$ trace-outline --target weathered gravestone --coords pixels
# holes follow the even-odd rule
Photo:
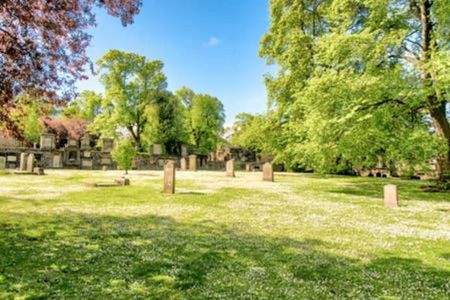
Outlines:
[[[62,168],[62,155],[60,154],[54,154],[53,156],[52,163],[52,167],[55,168]]]
[[[27,154],[25,153],[21,153],[20,156],[20,160],[19,171],[21,172],[25,172],[27,169]]]
[[[245,168],[246,171],[249,172],[251,171],[251,164],[250,163],[246,163]]]
[[[162,155],[163,149],[162,150],[162,145],[160,144],[154,144],[153,147],[153,155]]]
[[[390,184],[392,185],[385,185],[384,188],[384,203],[386,207],[392,208],[396,208],[399,206],[398,203],[398,194],[397,187],[398,186]]]
[[[170,194],[174,194],[175,192],[175,161],[173,160],[166,160],[164,166],[164,193]]]
[[[40,137],[40,149],[43,150],[51,150],[55,149],[55,135],[53,134],[42,134]]]
[[[183,157],[188,155],[188,149],[186,145],[182,145],[181,148],[181,156],[183,156]]]
[[[273,182],[274,180],[274,176],[272,164],[270,162],[266,162],[263,166],[263,181],[268,181]]]
[[[2,170],[6,168],[6,157],[0,157],[0,170]]]
[[[180,169],[184,171],[187,170],[187,162],[185,157],[182,157],[180,160]]]
[[[235,177],[234,166],[234,159],[231,159],[227,161],[226,166],[226,176],[229,177]]]
[[[27,172],[32,173],[33,173],[34,169],[34,159],[35,157],[33,153],[32,153],[28,155],[27,162]]]
[[[192,171],[197,171],[197,155],[190,155],[189,158],[189,170]]]

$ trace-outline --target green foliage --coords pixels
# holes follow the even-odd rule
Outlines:
[[[181,145],[188,142],[187,132],[185,129],[185,122],[186,110],[178,97],[167,91],[162,91],[155,97],[154,104],[148,107],[147,113],[149,117],[149,128],[145,131],[144,137],[148,144],[163,144],[167,153],[173,155],[179,155]]]
[[[74,118],[74,117],[83,119],[87,121],[93,122],[95,119],[102,111],[101,107],[102,107],[103,100],[102,95],[92,91],[87,90],[82,92],[79,96],[65,107],[62,112],[62,115],[67,118]]]
[[[44,130],[43,126],[40,121],[40,117],[42,116],[42,109],[40,101],[39,101],[28,95],[21,95],[16,98],[16,109],[12,110],[10,114],[11,115],[11,119],[21,131],[20,135],[21,134],[27,143],[34,144],[39,142],[40,136]]]
[[[216,146],[220,140],[220,135],[223,131],[223,126],[225,119],[225,114],[223,104],[215,97],[204,94],[197,94],[192,98],[191,106],[189,111],[191,131],[194,144],[199,152],[206,154],[211,151],[215,150]]]
[[[133,160],[135,158],[136,154],[135,146],[133,144],[129,139],[123,139],[117,143],[115,148],[112,152],[112,156],[113,160],[117,163],[120,169],[125,170],[126,174],[131,169]]]
[[[284,137],[273,142],[272,151],[278,161],[284,161],[294,165],[298,164],[326,172],[336,172],[353,167],[374,167],[380,160],[386,164],[408,164],[413,168],[425,165],[428,160],[445,155],[450,139],[450,127],[445,115],[445,107],[448,102],[449,49],[448,36],[442,33],[448,21],[442,16],[449,11],[441,1],[411,1],[410,6],[407,1],[337,0],[318,1],[314,0],[272,0],[270,4],[271,14],[271,26],[261,42],[260,55],[266,58],[268,63],[275,63],[279,66],[277,76],[267,76],[266,81],[271,106],[270,117],[275,119],[278,137]],[[426,24],[418,11],[432,19],[434,32],[425,38],[418,33]],[[434,46],[424,51],[423,42]],[[426,5],[430,5],[431,12],[427,16]]]
[[[147,108],[151,105],[155,103],[158,93],[166,88],[167,84],[165,75],[162,71],[163,65],[162,61],[156,60],[150,61],[143,56],[137,54],[124,52],[117,50],[109,50],[97,63],[100,70],[100,78],[105,88],[105,94],[102,105],[102,113],[94,120],[93,130],[100,133],[104,136],[116,136],[119,128],[125,128],[130,133],[137,148],[142,151],[141,136],[148,126],[149,120],[147,113]]]

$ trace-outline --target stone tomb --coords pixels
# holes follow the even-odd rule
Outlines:
[[[391,185],[385,185],[384,188],[384,205],[387,207],[391,208],[395,208],[399,207],[398,199],[398,195],[397,186],[395,185],[389,184]]]
[[[226,162],[226,176],[229,177],[235,177],[234,166],[234,159],[231,159]]]
[[[175,192],[175,161],[173,160],[166,160],[164,166],[164,193],[169,194],[174,194]]]
[[[266,162],[263,166],[263,181],[268,181],[273,182],[274,180],[273,166],[272,165],[270,162]]]
[[[197,155],[190,155],[189,158],[189,170],[192,171],[197,171]]]
[[[180,160],[180,169],[184,171],[188,170],[187,169],[187,161],[185,157],[181,157]]]

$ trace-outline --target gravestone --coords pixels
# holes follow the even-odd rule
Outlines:
[[[184,171],[188,170],[187,169],[187,162],[185,157],[182,157],[180,160],[180,169]]]
[[[270,162],[266,162],[263,166],[263,181],[268,181],[273,182],[274,180],[274,176],[272,164]]]
[[[14,155],[8,155],[7,157],[7,161],[10,162],[17,162],[17,157]]]
[[[0,157],[0,170],[2,170],[6,168],[6,158],[4,157]]]
[[[153,147],[153,155],[162,155],[162,145],[160,144],[154,144]]]
[[[43,150],[51,150],[55,149],[55,135],[53,134],[44,134],[40,136],[40,149]]]
[[[189,158],[189,170],[192,171],[197,171],[197,155],[190,155]]]
[[[82,159],[81,162],[81,167],[85,169],[92,169],[93,164],[91,159]]]
[[[20,156],[20,160],[19,171],[24,172],[27,170],[27,154],[25,153],[21,153]]]
[[[54,154],[53,156],[52,163],[52,167],[55,168],[62,168],[62,158],[61,154]]]
[[[173,160],[166,160],[164,166],[164,193],[170,194],[174,194],[175,192],[175,161]]]
[[[32,153],[28,155],[27,162],[27,172],[32,173],[34,170],[34,159],[35,157],[33,153]]]
[[[231,159],[226,162],[226,176],[229,177],[235,177],[234,166],[234,159]]]
[[[249,172],[251,171],[251,164],[250,163],[246,163],[245,168],[246,171]]]
[[[397,187],[398,186],[390,184],[392,185],[385,185],[384,188],[384,203],[386,207],[392,208],[396,208],[399,206],[398,203],[398,194]]]
[[[182,145],[181,148],[181,156],[186,157],[184,156],[188,156],[188,150],[186,145]]]

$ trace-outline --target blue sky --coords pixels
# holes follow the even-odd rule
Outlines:
[[[269,67],[265,66],[264,60],[258,57],[259,41],[269,25],[268,4],[266,0],[144,0],[143,8],[131,26],[122,27],[119,19],[108,16],[103,10],[97,13],[98,26],[90,31],[93,36],[88,54],[94,62],[110,49],[116,49],[138,53],[152,59],[160,59],[165,63],[164,71],[168,79],[169,89],[174,91],[183,86],[191,87],[196,93],[206,93],[216,96],[225,104],[228,125],[232,123],[236,114],[240,112],[260,112],[266,110],[266,93],[262,76],[269,71]],[[78,90],[91,89],[102,92],[102,87],[96,78],[91,76],[90,80],[78,82]]]

